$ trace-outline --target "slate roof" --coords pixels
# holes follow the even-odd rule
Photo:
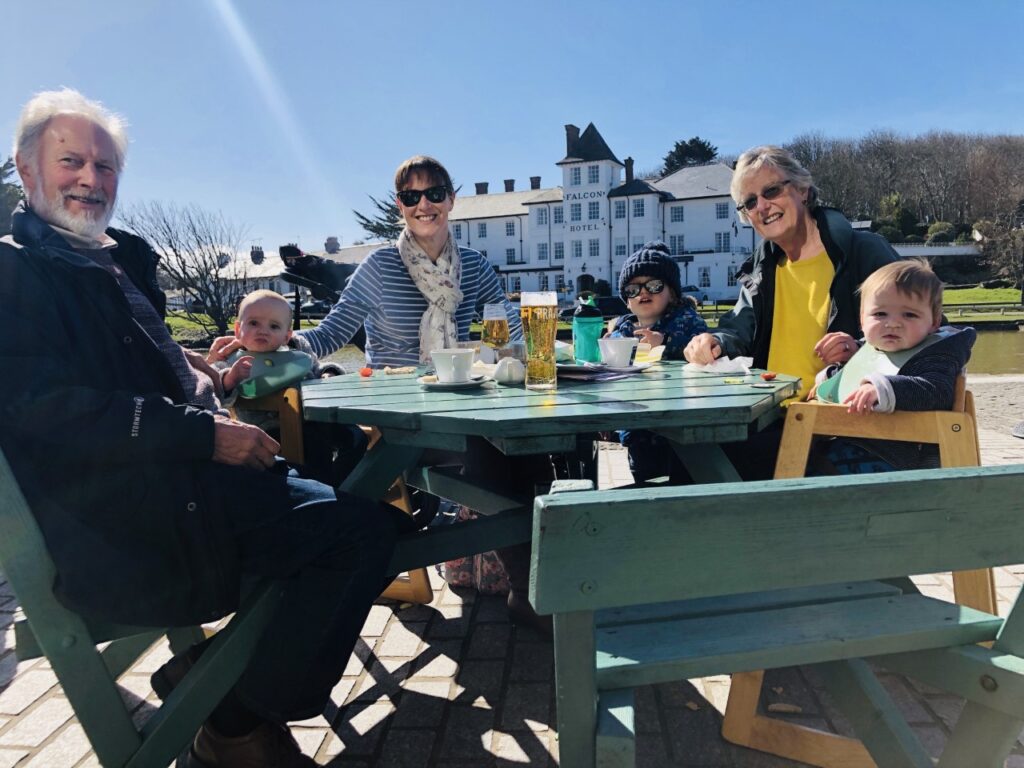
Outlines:
[[[728,196],[733,173],[732,169],[721,163],[685,167],[654,182],[653,186],[663,192],[667,192],[673,199],[689,199],[707,197]]]
[[[671,194],[656,187],[648,181],[639,179],[632,180],[608,191],[608,198],[625,196],[629,196],[649,194],[657,194],[662,200],[667,200],[672,198]]]
[[[556,164],[560,165],[577,162],[591,162],[603,160],[610,160],[621,166],[624,165],[614,154],[596,128],[593,123],[589,123],[565,158]]]
[[[496,218],[529,214],[529,210],[525,205],[536,202],[560,201],[562,197],[560,188],[543,190],[527,190],[512,192],[491,193],[471,196],[457,196],[448,220],[455,221],[473,219]]]

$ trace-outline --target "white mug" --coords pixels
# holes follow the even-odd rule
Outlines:
[[[451,348],[431,351],[431,358],[435,366],[438,382],[443,383],[457,383],[469,380],[475,353],[473,348]]]
[[[638,344],[638,338],[614,337],[606,337],[598,340],[602,361],[608,366],[616,368],[625,368],[632,364]]]

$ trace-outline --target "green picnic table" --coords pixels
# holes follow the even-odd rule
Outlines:
[[[427,448],[465,453],[469,437],[484,438],[507,456],[572,451],[578,436],[624,429],[649,429],[667,438],[696,482],[722,482],[740,479],[720,447],[724,443],[746,439],[751,426],[759,430],[782,415],[781,402],[796,393],[797,378],[780,375],[767,384],[756,370],[744,375],[686,371],[683,362],[665,361],[634,375],[614,381],[573,381],[560,378],[555,392],[538,392],[490,383],[479,387],[447,391],[427,389],[416,380],[424,371],[389,376],[378,370],[370,378],[352,374],[302,384],[304,420],[375,426],[383,435],[339,488],[366,498],[380,498],[398,475],[404,475],[408,484],[471,507],[486,516],[473,525],[444,526],[457,532],[428,531],[401,543],[393,564],[402,570],[529,540],[533,494],[513,499],[459,474],[456,469],[422,466],[420,460]]]

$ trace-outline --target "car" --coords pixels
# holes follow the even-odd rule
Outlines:
[[[303,303],[300,307],[299,312],[301,318],[307,318],[322,319],[327,315],[333,306],[330,302],[322,300],[314,300]]]
[[[706,290],[699,288],[695,285],[681,285],[682,295],[689,296],[694,299],[698,307],[701,306],[709,300]]]

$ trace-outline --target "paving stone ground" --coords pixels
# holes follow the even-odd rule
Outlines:
[[[450,588],[433,573],[434,599],[429,606],[374,605],[358,645],[322,716],[292,726],[302,749],[323,764],[353,768],[476,768],[558,765],[551,643],[507,623],[503,599]],[[6,581],[0,580],[0,768],[80,768],[99,765],[44,659],[19,664],[14,655],[13,618],[17,603]],[[727,675],[649,687],[637,691],[639,768],[791,768],[799,764],[729,745],[718,735],[729,684]],[[1024,441],[1009,436],[1009,429],[1024,417],[1024,376],[971,376],[970,387],[976,396],[984,464],[1024,462]],[[883,682],[928,750],[938,755],[962,705],[958,698],[900,676],[882,675]],[[811,667],[772,671],[765,687],[769,701],[798,705],[802,712],[787,717],[805,724],[848,733],[848,726],[822,691]],[[157,645],[120,679],[123,694],[140,723],[153,712],[156,702],[148,675],[170,656],[165,645]],[[623,451],[606,445],[601,455],[601,486],[610,487],[631,482]],[[1004,614],[1024,580],[1024,565],[995,571],[1001,609]],[[952,587],[948,573],[920,578],[924,592],[951,599]],[[1019,741],[1006,766],[1024,768],[1024,748]]]

